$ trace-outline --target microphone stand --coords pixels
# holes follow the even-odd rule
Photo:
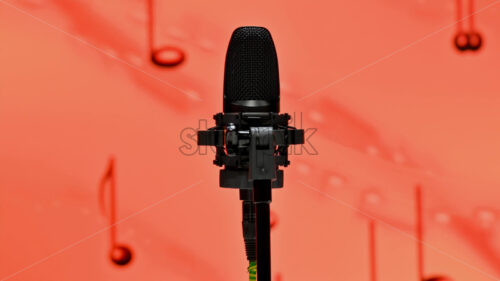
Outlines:
[[[257,275],[260,281],[271,281],[271,255],[270,232],[270,204],[272,197],[272,190],[271,180],[254,180],[254,199],[256,214],[256,227],[257,249]]]
[[[239,188],[243,215],[242,225],[247,255],[250,264],[249,269],[250,280],[255,280],[255,262],[257,262],[257,273],[258,281],[271,281],[270,216],[270,205],[272,198],[272,188],[283,188],[283,170],[279,170],[279,166],[288,166],[288,145],[304,144],[304,131],[287,125],[290,116],[286,114],[254,112],[246,112],[244,113],[220,113],[215,115],[216,127],[198,131],[198,145],[216,146],[216,154],[215,165],[224,167],[220,172],[220,187]]]

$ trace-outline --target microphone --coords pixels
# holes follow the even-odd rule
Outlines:
[[[240,198],[243,202],[243,220],[242,224],[247,256],[250,264],[248,270],[251,278],[255,276],[255,264],[257,268],[258,281],[271,281],[270,230],[270,213],[269,206],[272,196],[272,188],[283,188],[283,170],[278,168],[289,166],[288,153],[289,145],[304,144],[304,131],[287,125],[291,117],[287,114],[280,114],[280,94],[278,61],[274,43],[269,31],[265,27],[246,26],[238,28],[234,31],[230,40],[226,56],[224,77],[223,112],[214,115],[216,126],[205,131],[198,131],[198,145],[216,146],[215,166],[225,167],[219,173],[219,187],[240,189]]]
[[[260,27],[240,27],[234,31],[229,44],[226,57],[224,79],[224,112],[279,112],[279,102],[280,92],[278,64],[275,46],[270,33],[267,29]]]

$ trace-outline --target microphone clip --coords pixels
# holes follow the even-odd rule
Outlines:
[[[290,115],[270,112],[240,112],[238,113],[219,113],[214,116],[216,126],[207,130],[198,130],[198,145],[211,146],[216,146],[216,156],[213,164],[225,168],[220,171],[220,186],[229,188],[252,189],[254,180],[271,180],[273,189],[283,187],[283,170],[279,170],[279,166],[287,166],[291,163],[288,159],[288,145],[304,144],[304,130],[289,126]]]

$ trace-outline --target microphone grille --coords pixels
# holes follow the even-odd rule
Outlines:
[[[249,100],[262,100],[270,102],[278,102],[280,93],[279,84],[279,75],[277,57],[273,40],[270,33],[267,29],[262,27],[247,26],[236,29],[233,33],[231,38],[226,56],[224,83],[224,99],[229,102]]]

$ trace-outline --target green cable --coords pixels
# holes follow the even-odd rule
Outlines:
[[[256,281],[257,266],[257,262],[255,261],[250,261],[249,264],[248,268],[249,276],[249,281]]]

